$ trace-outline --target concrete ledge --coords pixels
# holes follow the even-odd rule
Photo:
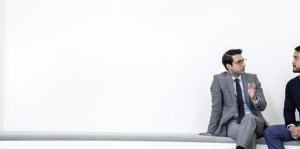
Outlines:
[[[195,134],[184,134],[176,133],[172,134],[160,133],[127,133],[105,132],[0,132],[0,141],[58,141],[149,141],[172,142],[195,142],[218,143],[234,143],[233,139],[226,137],[206,136],[202,136]],[[285,143],[285,145],[292,146],[300,146],[300,141],[291,141]],[[263,138],[258,140],[258,144],[265,144],[264,140]]]

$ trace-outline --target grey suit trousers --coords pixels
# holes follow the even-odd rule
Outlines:
[[[240,124],[237,124],[237,120],[231,120],[227,125],[228,136],[236,141],[237,146],[241,146],[247,149],[256,149],[256,142],[257,138],[262,137],[263,135],[265,124],[264,126],[264,121],[262,118],[255,116],[251,114],[246,114],[242,120]]]

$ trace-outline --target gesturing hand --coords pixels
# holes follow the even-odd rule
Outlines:
[[[248,83],[248,93],[249,95],[251,100],[255,100],[256,88],[256,87],[255,83]]]

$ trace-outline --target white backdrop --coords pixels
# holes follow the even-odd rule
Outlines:
[[[6,29],[5,31],[6,20],[5,22],[6,14],[6,5],[4,0],[0,0],[0,110],[0,130],[2,130],[3,122],[3,113],[4,109],[3,105],[4,97],[3,99],[4,81],[3,83],[4,76],[3,78],[4,72],[3,74],[4,68],[4,57],[5,39],[5,35]]]
[[[296,0],[253,0],[249,1],[231,0],[184,0],[153,0],[149,1],[131,0],[122,1],[118,0],[51,0],[6,0],[6,13],[1,22],[5,22],[4,57],[4,69],[3,76],[4,80],[3,99],[4,104],[3,115],[3,131],[96,131],[197,133],[206,130],[209,121],[211,101],[209,88],[211,83],[213,74],[224,71],[221,61],[222,53],[231,48],[239,48],[244,49],[244,57],[248,58],[247,71],[258,74],[268,102],[268,106],[264,114],[270,123],[283,123],[282,113],[285,83],[293,76],[291,62],[294,47],[300,44],[299,40],[300,12],[298,8],[300,1]]]

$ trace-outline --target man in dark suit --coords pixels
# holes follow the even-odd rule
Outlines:
[[[212,104],[212,108],[210,120],[207,133],[200,133],[200,135],[229,136],[236,141],[237,149],[241,149],[245,148],[250,149],[256,149],[256,139],[263,136],[263,131],[267,124],[261,113],[265,109],[267,104],[259,80],[255,74],[245,73],[245,60],[242,56],[242,50],[238,49],[230,49],[222,56],[222,62],[226,70],[225,72],[215,75],[211,86]]]
[[[282,143],[286,141],[299,140],[300,138],[300,125],[299,121],[296,121],[295,110],[300,111],[300,76],[296,76],[296,77],[292,79],[287,83],[285,91],[285,97],[283,115],[284,115],[285,125],[277,125],[271,126],[265,130],[265,140],[267,144],[269,149],[284,149],[284,143]],[[300,73],[300,46],[299,46],[295,48],[294,55],[294,59],[292,63],[293,67],[293,72],[298,73]]]

